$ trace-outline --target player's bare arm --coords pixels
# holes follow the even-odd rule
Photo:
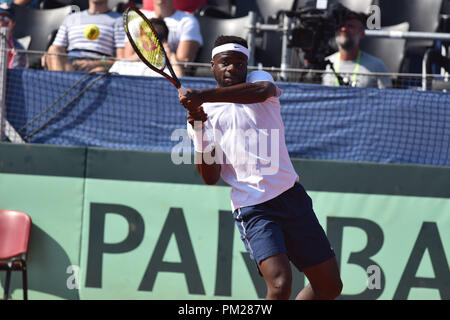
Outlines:
[[[187,90],[187,94],[180,98],[180,102],[187,108],[201,105],[206,102],[222,102],[246,104],[258,103],[263,102],[276,94],[276,88],[273,83],[266,81],[260,81],[262,82],[248,83],[241,83],[226,87],[211,88],[200,90]]]
[[[195,166],[197,171],[200,175],[205,184],[210,185],[214,185],[219,181],[221,169],[221,165],[216,163],[209,164],[204,162],[204,154],[197,152],[195,154],[196,159],[202,159],[202,161],[199,165],[198,162]],[[215,149],[212,149],[208,156],[214,158],[215,154]]]
[[[220,172],[221,168],[220,164],[214,163],[206,163],[204,160],[206,156],[209,159],[213,159],[215,155],[215,149],[212,149],[211,152],[201,153],[203,152],[195,152],[195,166],[197,171],[207,185],[215,185],[218,181],[220,177]],[[188,121],[193,128],[197,128],[199,123],[200,124],[207,120],[207,115],[204,111],[201,105],[197,105],[193,104],[192,106],[186,107],[187,111],[187,117]],[[180,101],[187,97],[179,95]],[[186,90],[191,91],[191,88]]]
[[[215,159],[215,151],[214,147],[211,151],[201,152],[195,151],[194,158],[195,156],[195,166],[197,171],[206,185],[215,185],[219,181],[221,169],[221,165],[213,161],[205,161],[205,159]],[[197,119],[201,119],[206,116],[201,108],[201,111],[197,111],[198,117]],[[188,121],[192,118],[192,114],[188,111]],[[200,128],[200,132],[202,131]]]
[[[209,152],[199,152],[195,151],[195,166],[197,171],[202,178],[205,184],[210,185],[215,185],[218,181],[220,177],[221,165],[215,162],[211,163],[210,161],[206,162],[205,163],[205,159],[214,159],[215,155],[215,150],[214,148]],[[197,124],[206,121],[207,116],[200,105],[199,107],[193,108],[188,109],[188,121],[193,128],[195,128]]]

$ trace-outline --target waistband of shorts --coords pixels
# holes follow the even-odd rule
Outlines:
[[[237,208],[233,211],[233,214],[239,212],[237,211],[243,208],[252,207],[259,205],[264,205],[276,200],[277,199],[281,197],[296,187],[300,187],[303,188],[301,184],[297,181],[296,180],[292,187],[291,187],[284,191],[280,194],[273,198],[257,204],[251,205],[245,207],[241,207]]]

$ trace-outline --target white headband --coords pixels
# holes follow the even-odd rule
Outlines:
[[[224,44],[214,48],[212,51],[212,58],[214,58],[214,56],[220,53],[227,51],[235,51],[240,52],[246,55],[248,60],[249,56],[249,50],[243,46],[239,44],[235,43],[227,43],[225,44]]]

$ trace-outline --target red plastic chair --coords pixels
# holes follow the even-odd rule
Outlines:
[[[28,214],[20,211],[0,209],[0,270],[6,270],[7,272],[4,290],[4,299],[5,301],[8,297],[11,275],[11,271],[16,270],[22,270],[23,292],[24,300],[27,300],[27,274],[26,261],[32,222]]]

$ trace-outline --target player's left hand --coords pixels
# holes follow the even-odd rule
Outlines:
[[[201,95],[199,90],[195,90],[188,88],[186,88],[186,92],[187,91],[185,95],[179,95],[179,99],[181,104],[188,110],[196,108],[202,105],[203,101],[202,100]]]
[[[205,122],[207,119],[207,115],[204,111],[202,105],[201,107],[202,102],[199,93],[199,91],[188,88],[185,88],[186,92],[183,96],[180,90],[179,97],[180,102],[188,112],[187,114],[188,122],[194,127],[194,122],[198,121]]]
[[[208,118],[207,114],[206,114],[201,106],[198,107],[190,109],[188,109],[187,115],[187,119],[190,124],[194,127],[194,123],[197,122],[201,122],[201,123],[205,122]]]

